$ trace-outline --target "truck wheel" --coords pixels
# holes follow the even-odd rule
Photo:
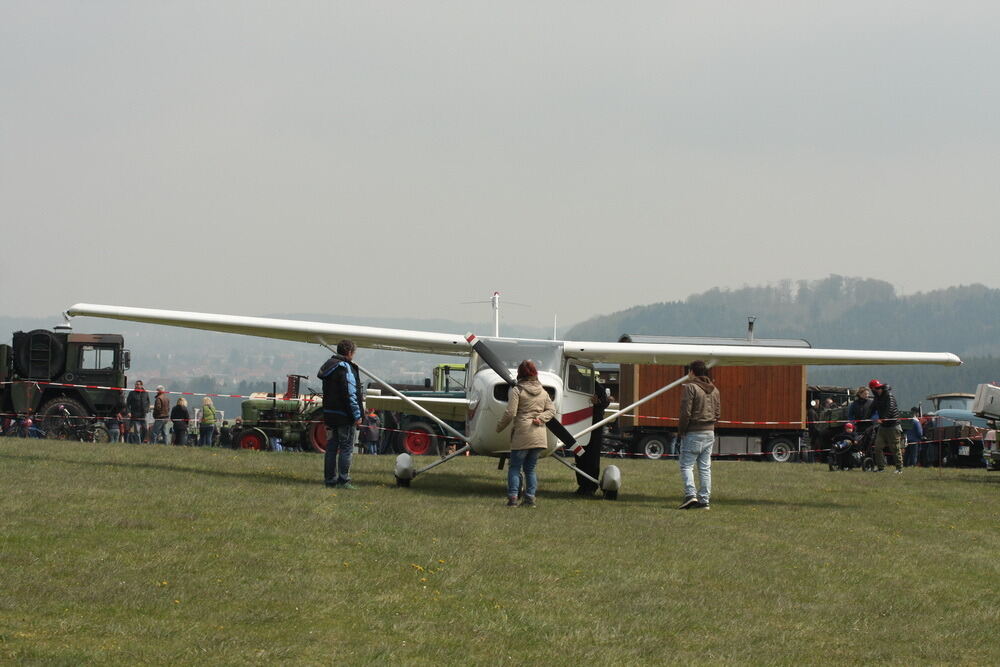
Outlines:
[[[319,453],[325,454],[327,442],[329,437],[328,430],[321,418],[319,421],[310,424],[307,433],[308,440],[313,450]]]
[[[250,428],[242,431],[237,440],[237,444],[240,449],[245,449],[261,451],[268,450],[270,446],[269,440],[266,434],[260,428]]]
[[[417,456],[430,453],[436,436],[434,429],[429,425],[423,422],[413,422],[405,426],[403,437],[403,445],[406,452],[412,455]]]
[[[659,459],[665,455],[667,451],[667,438],[662,435],[655,434],[653,435],[648,435],[641,439],[639,445],[639,453],[648,459],[653,460]]]
[[[66,418],[61,411],[57,410],[58,406],[62,404],[72,417],[88,417],[88,410],[78,401],[72,398],[64,397],[58,397],[49,400],[41,406],[35,418],[42,430],[47,434],[61,425]]]
[[[781,437],[771,441],[766,459],[772,462],[783,463],[791,461],[795,450],[794,444],[787,438]]]

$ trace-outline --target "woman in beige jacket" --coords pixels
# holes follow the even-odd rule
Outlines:
[[[539,453],[547,448],[547,429],[545,425],[555,414],[554,406],[548,394],[539,381],[537,368],[531,360],[525,360],[518,366],[517,385],[511,388],[507,408],[496,426],[499,433],[513,421],[508,474],[507,507],[517,506],[521,470],[524,470],[526,488],[523,506],[534,507],[537,488],[536,465]]]

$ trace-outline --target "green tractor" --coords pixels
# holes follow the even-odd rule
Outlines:
[[[327,430],[323,421],[322,396],[314,393],[302,395],[299,390],[301,380],[307,376],[289,375],[286,392],[280,395],[275,384],[271,393],[262,392],[254,393],[242,403],[242,424],[234,434],[233,442],[236,448],[258,450],[272,450],[277,445],[284,448],[325,453],[327,438]]]

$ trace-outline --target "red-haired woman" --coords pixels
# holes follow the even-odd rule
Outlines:
[[[554,417],[555,411],[548,394],[539,381],[537,368],[531,360],[525,360],[518,366],[517,385],[510,390],[507,410],[496,425],[499,433],[513,421],[511,432],[511,447],[508,471],[507,507],[517,506],[521,470],[524,470],[526,487],[524,501],[525,506],[534,508],[537,483],[535,469],[539,453],[547,447],[547,431],[545,423]]]

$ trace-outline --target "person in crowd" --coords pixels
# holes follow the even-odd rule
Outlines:
[[[147,438],[147,431],[146,416],[150,408],[150,402],[148,394],[145,390],[141,380],[136,380],[133,391],[129,393],[126,404],[130,420],[130,424],[129,428],[130,434],[135,433],[135,442],[145,442]]]
[[[326,448],[324,463],[324,484],[329,487],[351,490],[357,488],[351,483],[350,472],[353,449],[357,430],[361,425],[364,405],[363,390],[358,367],[353,362],[357,347],[353,341],[346,339],[338,343],[336,353],[322,365],[317,374],[323,385],[323,414],[330,433]]]
[[[911,416],[901,421],[901,423],[904,428],[906,447],[904,457],[904,466],[917,466],[922,460],[922,449],[925,436],[917,408],[911,412]]]
[[[151,435],[151,442],[155,444],[158,443],[166,444],[166,427],[170,412],[170,402],[169,397],[163,385],[158,385],[156,389],[157,391],[153,405],[153,425]]]
[[[124,423],[125,419],[121,410],[118,410],[113,416],[109,417],[105,420],[105,424],[108,429],[111,442],[116,443],[124,439]]]
[[[202,408],[200,424],[198,446],[212,446],[215,433],[217,418],[217,412],[210,397],[204,396],[202,400]]]
[[[873,412],[878,414],[877,422],[878,426],[874,447],[875,462],[878,471],[884,471],[886,463],[883,449],[887,447],[892,448],[895,458],[896,473],[901,474],[903,470],[902,438],[902,432],[899,422],[900,415],[895,398],[890,386],[877,379],[872,379],[868,384],[874,395],[873,402]]]
[[[232,432],[230,422],[226,419],[222,424],[219,430],[219,447],[232,448]]]
[[[374,408],[370,408],[368,412],[363,419],[359,439],[363,451],[368,454],[378,454],[378,446],[381,436],[381,425],[380,420]]]
[[[851,467],[850,458],[853,449],[857,442],[857,434],[853,423],[847,422],[842,425],[842,430],[832,438],[830,454],[832,461],[831,469],[847,470]]]
[[[237,416],[234,420],[231,429],[231,447],[236,448],[238,447],[240,435],[243,429],[243,422],[241,417]]]
[[[810,401],[807,410],[807,429],[809,437],[810,449],[814,452],[821,450],[822,430],[822,426],[817,408],[818,403],[815,399]]]
[[[177,399],[177,401],[170,413],[170,418],[172,422],[173,432],[173,445],[187,445],[187,435],[190,419],[190,413],[187,406],[187,400],[182,396]]]
[[[870,420],[872,415],[873,407],[873,403],[871,392],[867,386],[859,386],[855,393],[855,399],[848,405],[848,420],[855,425],[855,433],[861,433],[867,429],[871,424]]]
[[[517,384],[510,389],[507,409],[498,421],[495,431],[502,432],[512,421],[510,454],[508,470],[507,507],[517,507],[522,468],[525,476],[525,492],[523,505],[532,508],[536,506],[537,483],[536,466],[539,453],[547,448],[547,429],[545,424],[555,416],[554,406],[548,394],[539,381],[537,367],[531,360],[523,360],[517,369]]]
[[[381,441],[379,447],[379,454],[391,454],[395,453],[394,443],[397,433],[399,424],[398,415],[395,411],[383,411],[383,428],[381,434]]]
[[[678,435],[682,437],[679,464],[685,497],[678,509],[709,509],[711,492],[711,455],[715,440],[714,426],[721,416],[721,397],[718,389],[712,381],[705,361],[697,360],[690,365],[688,379],[682,387],[679,416]],[[693,469],[696,462],[699,470],[699,487],[696,493]]]
[[[603,445],[603,427],[590,432],[590,439],[582,454],[576,456],[576,464],[578,468],[595,479],[599,479],[601,452]],[[594,393],[590,399],[593,408],[592,425],[604,419],[604,414],[611,401],[609,393],[605,385],[595,380]],[[598,489],[598,485],[577,472],[576,476],[578,487],[576,491],[577,495],[590,496],[595,494]]]

